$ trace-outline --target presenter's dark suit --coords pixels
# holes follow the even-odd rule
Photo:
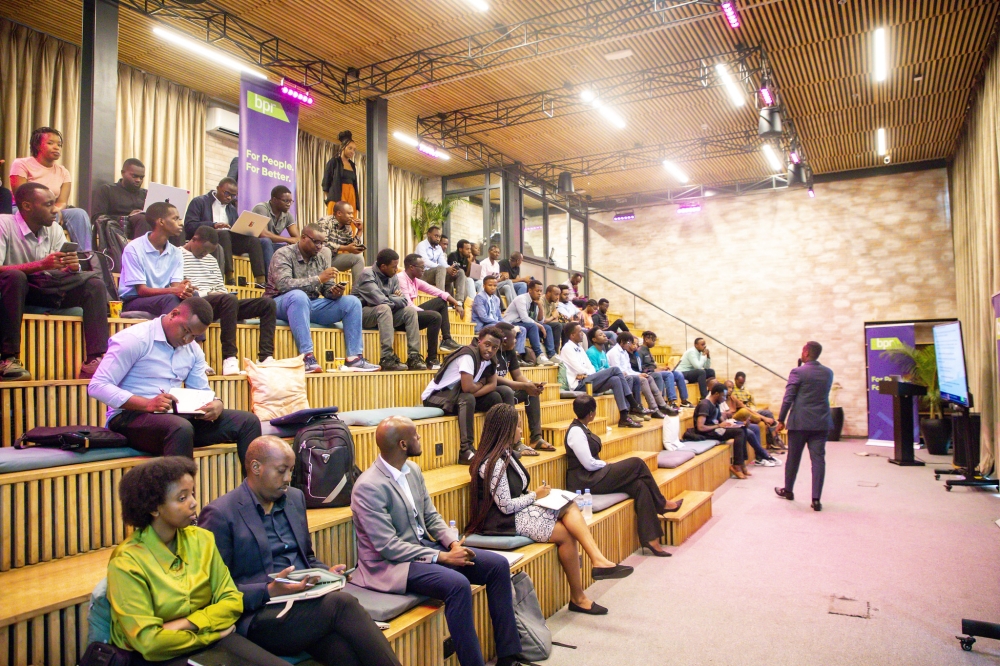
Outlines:
[[[237,587],[243,594],[244,612],[236,626],[238,632],[274,654],[293,655],[306,651],[325,666],[399,666],[399,662],[384,636],[355,598],[346,592],[333,592],[317,599],[296,602],[282,618],[276,617],[284,608],[284,604],[267,605],[269,574],[278,572],[289,565],[274,561],[276,556],[301,568],[330,568],[315,557],[308,530],[304,497],[300,490],[290,487],[283,501],[276,502],[268,517],[245,481],[241,486],[205,506],[199,517],[199,526],[214,533],[217,547]],[[275,521],[270,540],[264,520]]]
[[[816,361],[808,361],[790,372],[778,420],[787,425],[789,446],[785,469],[785,492],[792,492],[804,449],[809,448],[812,471],[812,500],[820,500],[825,476],[825,446],[828,434],[833,425],[829,401],[829,395],[833,382],[833,371]]]

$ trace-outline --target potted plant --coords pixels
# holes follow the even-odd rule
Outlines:
[[[422,197],[415,200],[413,204],[413,215],[410,219],[411,230],[416,241],[422,240],[426,235],[428,228],[435,225],[441,226],[456,204],[458,199],[446,198],[441,203],[436,203]]]
[[[904,344],[897,348],[883,352],[884,357],[902,362],[905,368],[904,377],[907,381],[927,387],[927,394],[920,399],[929,412],[928,418],[920,418],[920,430],[929,454],[946,455],[951,437],[951,423],[943,418],[942,404],[937,377],[937,366],[934,345],[927,345],[918,349]]]

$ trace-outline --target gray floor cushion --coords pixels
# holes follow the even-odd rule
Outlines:
[[[720,442],[715,440],[704,440],[700,441],[683,441],[680,450],[693,451],[696,455],[703,453],[720,444]]]
[[[471,534],[466,537],[465,541],[465,545],[470,547],[495,550],[513,550],[534,543],[532,539],[521,536],[494,536]]]
[[[126,447],[119,447],[103,449],[92,449],[83,453],[79,453],[52,448],[34,447],[19,450],[12,447],[0,447],[0,474],[107,460],[121,458],[148,455],[134,449]]]
[[[610,494],[594,494],[592,497],[593,501],[592,508],[593,512],[597,512],[602,511],[630,498],[627,493],[612,493]]]
[[[343,590],[355,596],[374,621],[388,622],[428,599],[419,595],[404,594],[400,595],[379,592],[364,588],[348,583]]]
[[[694,458],[695,454],[693,451],[682,449],[673,451],[663,451],[658,454],[657,458],[658,468],[672,469],[677,467]]]
[[[395,407],[379,409],[344,411],[339,413],[338,417],[347,424],[353,426],[373,426],[377,425],[386,418],[392,416],[404,416],[414,420],[419,420],[444,416],[443,410],[433,407],[417,406],[413,407]]]

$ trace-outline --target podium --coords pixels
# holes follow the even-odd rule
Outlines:
[[[894,458],[888,459],[890,463],[902,466],[924,466],[925,462],[914,459],[914,421],[913,398],[926,395],[927,391],[926,387],[919,385],[894,379],[879,381],[879,394],[893,396],[894,426]]]

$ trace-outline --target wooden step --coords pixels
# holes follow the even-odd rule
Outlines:
[[[552,444],[560,443],[564,443],[566,434],[569,428],[572,425],[573,419],[553,422],[547,422],[543,418],[543,437]],[[607,421],[602,418],[595,418],[589,427],[593,432],[603,437],[607,429]]]
[[[712,492],[704,491],[685,490],[670,500],[675,501],[684,500],[683,506],[676,512],[667,514],[663,519],[665,536],[667,545],[678,546],[712,518]]]

